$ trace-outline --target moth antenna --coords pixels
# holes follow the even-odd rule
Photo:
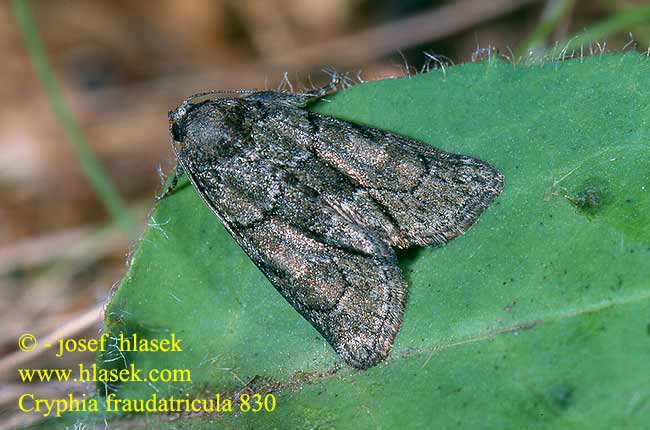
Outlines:
[[[210,90],[193,94],[186,98],[183,102],[188,102],[194,99],[214,94],[243,94],[254,93],[260,90],[254,89],[214,89]]]
[[[177,109],[169,113],[170,120],[174,121],[178,121],[186,114],[191,100],[209,95],[216,94],[244,94],[253,93],[259,91],[256,89],[215,89],[206,91],[193,94],[188,97],[181,102]]]

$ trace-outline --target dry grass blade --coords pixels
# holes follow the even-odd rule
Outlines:
[[[9,379],[10,373],[21,365],[26,363],[38,357],[50,349],[43,346],[46,344],[52,344],[56,343],[58,339],[73,337],[94,326],[98,326],[101,320],[103,304],[94,307],[90,309],[64,324],[58,329],[38,339],[38,343],[37,348],[30,352],[25,352],[17,350],[0,359],[0,379]]]

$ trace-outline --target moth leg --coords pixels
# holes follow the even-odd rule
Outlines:
[[[156,201],[159,201],[171,194],[176,187],[179,179],[184,175],[184,171],[179,163],[174,171],[174,175],[169,185],[162,194],[156,197]]]

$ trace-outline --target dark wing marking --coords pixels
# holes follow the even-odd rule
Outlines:
[[[319,140],[312,140],[310,149],[331,166],[335,166],[377,203],[390,223],[383,223],[386,228],[385,235],[390,245],[402,248],[413,246],[441,245],[467,230],[500,193],[503,186],[503,175],[490,164],[472,157],[445,152],[397,134],[346,122],[312,113],[306,112],[311,124],[318,124]],[[363,207],[356,211],[360,214],[368,213]]]

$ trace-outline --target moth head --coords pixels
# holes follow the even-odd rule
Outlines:
[[[247,94],[258,91],[256,90],[235,89],[231,90],[213,90],[197,93],[190,96],[186,99],[174,110],[168,113],[170,133],[172,137],[172,145],[182,144],[184,142],[186,133],[187,119],[191,111],[197,107],[208,102],[191,103],[192,100],[209,95],[218,94]]]
[[[197,103],[190,103],[190,100],[199,96],[201,94],[192,96],[185,100],[174,110],[168,113],[170,133],[173,141],[173,145],[177,144],[181,144],[184,142],[186,134],[186,129],[188,124],[191,120],[192,115],[191,114],[197,107],[208,102],[208,101]]]
[[[185,99],[174,111],[170,111],[168,115],[169,119],[169,123],[170,133],[172,137],[174,143],[180,143],[183,139],[182,122],[187,113],[190,106],[189,102]]]

